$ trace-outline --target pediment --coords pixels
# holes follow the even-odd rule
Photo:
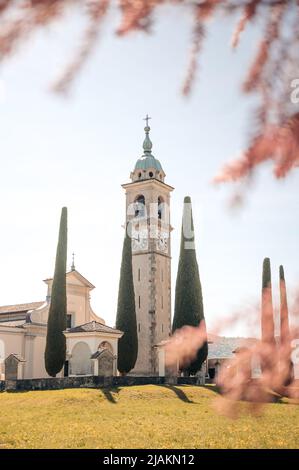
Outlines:
[[[76,270],[73,270],[66,273],[66,280],[67,286],[73,285],[75,286],[86,287],[90,290],[94,289],[96,287],[91,283],[81,274]],[[50,278],[43,281],[47,284],[52,284],[53,278]]]
[[[66,274],[67,284],[77,285],[87,287],[91,290],[95,288],[95,286],[91,283],[83,276],[77,271],[75,270],[71,271],[70,271]]]

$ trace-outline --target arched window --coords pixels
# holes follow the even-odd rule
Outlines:
[[[82,341],[76,343],[72,350],[71,357],[69,362],[70,366],[70,375],[91,375],[92,373],[91,351],[88,344]]]
[[[139,195],[135,200],[134,202],[135,204],[135,217],[144,217],[145,213],[145,199],[143,195]]]
[[[158,198],[158,219],[163,219],[164,213],[163,208],[164,210],[163,204],[164,206],[164,201],[162,197],[160,195]]]
[[[110,342],[106,341],[102,341],[99,346],[98,349],[106,349],[110,351],[112,354],[113,352],[113,348]]]
[[[3,362],[4,362],[5,358],[5,346],[4,341],[0,339],[0,363]]]
[[[72,327],[73,326],[72,315],[73,314],[67,314],[67,329]]]

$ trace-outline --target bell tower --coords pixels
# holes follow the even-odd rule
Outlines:
[[[132,373],[136,375],[158,375],[158,368],[157,352],[155,345],[169,337],[171,330],[171,244],[170,205],[170,193],[174,188],[164,182],[165,174],[159,161],[152,154],[152,143],[149,136],[150,128],[148,122],[150,118],[146,115],[145,138],[143,144],[143,154],[137,161],[134,169],[130,176],[131,182],[122,185],[126,192],[126,224],[132,239],[132,257],[136,310],[138,338],[138,355],[136,364]]]

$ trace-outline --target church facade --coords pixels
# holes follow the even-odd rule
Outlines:
[[[123,333],[106,325],[104,320],[94,313],[90,304],[90,292],[95,288],[92,284],[73,267],[66,275],[67,295],[67,328],[65,332],[67,347],[67,352],[65,366],[58,376],[117,375],[118,340]],[[0,379],[6,379],[4,361],[11,356],[18,365],[17,378],[22,379],[43,378],[48,377],[44,363],[44,354],[46,342],[47,322],[50,304],[52,285],[53,279],[46,279],[47,291],[46,301],[0,307]]]

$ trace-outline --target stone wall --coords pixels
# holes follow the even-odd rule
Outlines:
[[[122,386],[145,385],[151,384],[156,385],[162,385],[166,384],[173,385],[179,384],[180,385],[188,384],[193,385],[198,385],[198,377],[168,377],[149,377],[127,376],[108,377],[98,376],[86,376],[84,377],[47,378],[37,379],[11,380],[7,381],[0,381],[0,391],[21,391],[44,390],[52,390],[72,388],[93,388],[116,387]]]
[[[182,385],[200,385],[200,377],[178,377],[177,380],[177,384]]]

